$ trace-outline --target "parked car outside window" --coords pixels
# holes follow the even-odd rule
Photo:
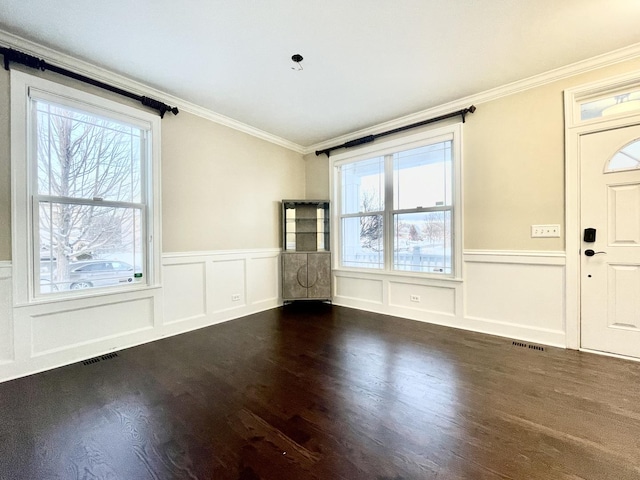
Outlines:
[[[126,283],[132,283],[134,280],[134,267],[127,263],[119,261],[99,260],[93,260],[74,263],[69,266],[69,288],[73,290],[80,289],[115,285]]]

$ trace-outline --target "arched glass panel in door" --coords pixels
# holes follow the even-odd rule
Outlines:
[[[640,139],[637,139],[626,145],[615,153],[607,163],[605,167],[605,173],[609,173],[619,171],[640,169]]]

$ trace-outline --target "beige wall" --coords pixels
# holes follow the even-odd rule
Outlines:
[[[306,189],[306,194],[308,199],[330,199],[329,176],[328,160],[326,155],[316,156],[314,152],[304,156],[305,167],[306,171],[305,181]]]
[[[280,200],[284,198],[305,198],[304,163],[300,154],[252,136],[182,111],[178,116],[166,115],[162,122],[163,252],[222,250],[248,248],[274,248],[280,246]],[[11,260],[11,241],[10,182],[9,73],[0,69],[0,261]],[[138,104],[89,86],[46,73],[40,76],[139,107]]]
[[[486,250],[564,251],[564,134],[563,91],[568,88],[639,70],[639,59],[579,75],[489,102],[475,105],[479,108],[473,115],[469,115],[463,129],[464,248]],[[325,155],[318,157],[310,154],[305,156],[307,195],[329,198],[329,161]],[[530,234],[532,224],[561,224],[562,238],[531,239]]]
[[[280,247],[280,201],[284,198],[304,198],[304,163],[300,154],[248,135],[189,114],[180,113],[176,118],[166,119],[162,124],[163,251],[168,252]]]
[[[564,232],[564,192],[563,93],[558,87],[549,85],[476,106],[478,110],[468,118],[463,130],[464,249],[518,250],[564,250],[564,238],[531,239],[530,234],[531,224],[559,224]]]

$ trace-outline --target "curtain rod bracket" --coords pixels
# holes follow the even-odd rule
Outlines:
[[[469,106],[471,107],[461,110],[461,113],[462,123],[465,123],[466,121],[466,114],[469,113],[474,113],[476,109],[477,108],[473,105]]]

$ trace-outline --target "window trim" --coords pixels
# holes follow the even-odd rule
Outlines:
[[[420,132],[365,146],[335,155],[330,160],[330,189],[332,202],[334,206],[332,217],[332,251],[337,252],[333,257],[333,269],[337,271],[350,271],[378,275],[388,275],[458,282],[462,280],[463,204],[462,181],[463,176],[462,159],[462,123],[458,122],[442,127],[428,129]],[[393,202],[392,190],[387,186],[393,182],[393,166],[385,166],[385,180],[384,245],[384,269],[343,266],[341,260],[342,232],[341,227],[341,181],[339,167],[343,165],[377,156],[383,156],[433,143],[452,140],[452,212],[453,216],[452,233],[452,275],[436,274],[425,272],[413,272],[393,269],[393,248],[389,248],[393,243],[393,229],[388,226],[393,224]]]
[[[123,294],[160,287],[161,281],[161,213],[160,154],[161,122],[158,116],[121,103],[13,69],[10,73],[11,99],[10,136],[11,140],[12,262],[14,266],[13,297],[14,306],[66,301],[81,298]],[[99,288],[54,294],[39,295],[35,290],[35,279],[40,275],[35,270],[34,245],[38,244],[34,236],[34,221],[33,202],[37,194],[37,179],[34,162],[28,157],[36,142],[35,125],[32,119],[31,97],[75,107],[81,107],[83,111],[119,120],[147,130],[146,148],[150,150],[143,168],[143,202],[145,206],[142,212],[146,231],[146,283],[122,287]]]

